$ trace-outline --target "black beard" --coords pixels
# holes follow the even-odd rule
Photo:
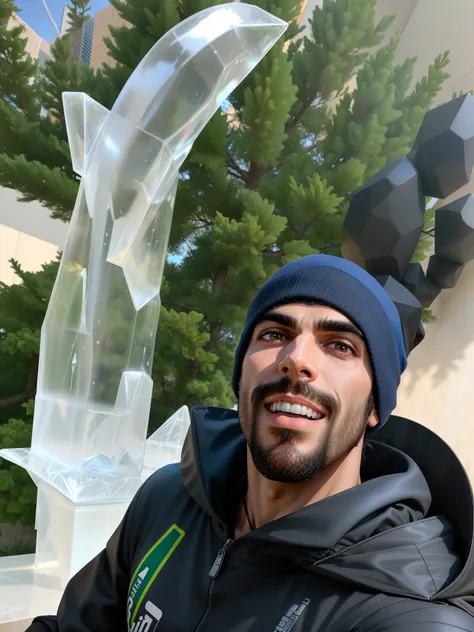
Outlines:
[[[299,381],[292,384],[288,378],[283,378],[277,382],[256,386],[249,399],[242,391],[239,400],[239,414],[241,426],[247,442],[254,465],[261,475],[270,480],[285,483],[299,483],[311,480],[329,465],[356,447],[365,433],[368,420],[374,406],[373,395],[370,396],[368,402],[357,410],[341,416],[339,401],[332,395],[319,391],[304,381]],[[268,397],[275,394],[290,394],[303,397],[309,401],[323,406],[326,411],[326,431],[319,444],[311,453],[301,454],[297,446],[309,436],[307,432],[273,427],[271,433],[276,442],[270,447],[263,446],[258,435],[259,429],[256,422],[258,406]]]

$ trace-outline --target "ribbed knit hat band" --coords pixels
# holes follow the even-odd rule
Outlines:
[[[327,305],[339,311],[354,323],[364,335],[372,365],[374,384],[374,393],[380,426],[386,422],[396,405],[396,395],[401,375],[406,368],[407,358],[401,323],[397,309],[387,293],[371,275],[350,261],[326,255],[312,255],[290,263],[276,272],[260,289],[250,307],[238,347],[236,352],[233,379],[234,392],[238,395],[242,363],[257,321],[271,309],[284,304],[301,302]]]

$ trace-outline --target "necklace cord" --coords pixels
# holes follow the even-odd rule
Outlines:
[[[255,528],[252,522],[250,517],[246,500],[247,499],[247,495],[246,493],[243,499],[243,505],[247,520],[251,531],[255,530]]]

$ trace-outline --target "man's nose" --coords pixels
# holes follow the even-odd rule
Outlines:
[[[278,368],[281,374],[293,380],[304,379],[311,381],[317,377],[318,373],[318,359],[321,352],[312,334],[302,334],[293,340],[286,356],[279,364]]]

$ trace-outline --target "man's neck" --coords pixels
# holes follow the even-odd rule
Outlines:
[[[358,446],[349,453],[320,472],[312,480],[301,483],[282,483],[269,480],[262,476],[255,467],[249,452],[247,450],[248,489],[246,500],[249,516],[253,527],[258,528],[272,521],[295,512],[309,505],[360,484],[360,472],[361,450]],[[251,530],[244,507],[243,502],[238,510],[236,519],[235,538],[241,537]]]

